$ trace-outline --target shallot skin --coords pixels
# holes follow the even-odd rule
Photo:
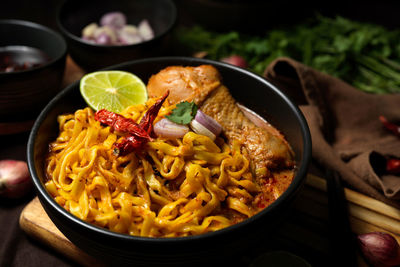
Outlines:
[[[121,28],[126,25],[127,21],[127,19],[125,15],[121,12],[110,12],[103,15],[100,20],[100,25],[105,26],[109,26],[117,29]]]

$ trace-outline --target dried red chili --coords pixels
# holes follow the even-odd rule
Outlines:
[[[139,150],[142,146],[144,144],[148,141],[145,139],[138,138],[137,136],[131,135],[126,137],[120,142],[114,144],[115,150],[114,150],[116,154],[120,155],[124,155],[136,150],[136,151]]]
[[[119,114],[103,109],[95,112],[95,119],[103,124],[110,126],[112,131],[116,131],[124,133],[128,133],[142,138],[149,139],[150,137],[147,131],[146,131],[130,118],[126,118]]]
[[[389,158],[386,162],[386,169],[387,173],[394,174],[400,174],[400,159],[394,158]]]
[[[379,118],[384,127],[391,132],[397,136],[400,137],[400,126],[394,123],[390,122],[383,116],[379,116]]]
[[[158,114],[159,111],[163,103],[168,96],[169,95],[169,91],[168,91],[164,94],[165,95],[158,100],[157,100],[155,104],[149,108],[145,114],[142,118],[139,124],[139,126],[149,134],[151,133],[153,123]]]
[[[152,130],[152,125],[162,105],[169,94],[167,91],[163,97],[156,101],[154,105],[149,108],[141,120],[139,124],[138,124],[131,119],[123,117],[122,115],[102,109],[95,113],[95,120],[99,121],[102,123],[111,127],[112,131],[114,130],[129,134],[125,137],[119,142],[114,144],[115,150],[119,155],[124,155],[139,149],[145,144],[151,140],[150,134]]]

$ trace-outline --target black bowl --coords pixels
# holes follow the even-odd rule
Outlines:
[[[168,48],[169,34],[176,22],[177,18],[177,13],[175,5],[172,0],[137,0],[133,1],[127,0],[94,0],[82,1],[70,0],[63,3],[60,7],[57,14],[57,23],[68,43],[69,53],[76,63],[88,71],[94,70],[115,64],[131,60],[160,55]],[[153,39],[141,43],[130,45],[100,45],[88,42],[81,38],[81,31],[87,25],[94,22],[98,23],[102,15],[112,11],[122,11],[127,17],[127,23],[136,25],[143,19],[147,19],[154,31],[155,35]]]
[[[67,46],[61,35],[46,27],[32,22],[17,20],[0,20],[0,48],[3,50],[18,46],[21,49],[27,49],[30,51],[36,49],[40,50],[49,56],[50,60],[43,64],[37,67],[14,72],[0,72],[0,120],[2,123],[31,120],[35,119],[44,107],[59,91],[64,71]]]
[[[274,203],[258,214],[236,225],[214,232],[196,236],[177,238],[146,238],[115,233],[95,226],[78,219],[56,203],[46,190],[43,184],[45,180],[44,160],[47,152],[49,142],[53,141],[58,133],[57,116],[62,113],[72,113],[77,109],[87,106],[80,95],[78,81],[66,88],[50,102],[39,116],[31,132],[28,143],[28,165],[40,200],[44,208],[54,223],[72,242],[90,254],[111,263],[145,265],[168,265],[175,266],[179,264],[207,263],[207,260],[216,260],[221,259],[227,262],[230,256],[239,251],[243,251],[260,242],[268,242],[268,233],[276,224],[282,220],[285,212],[303,184],[311,156],[311,141],[307,124],[301,112],[282,92],[263,78],[246,70],[224,63],[202,59],[179,57],[166,57],[133,61],[110,67],[109,69],[130,71],[141,77],[146,84],[151,75],[168,66],[174,65],[195,66],[202,64],[212,64],[220,71],[224,83],[230,90],[233,96],[241,103],[259,114],[283,132],[294,149],[298,168],[295,178],[289,187]]]

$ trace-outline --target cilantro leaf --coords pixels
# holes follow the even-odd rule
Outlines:
[[[175,109],[173,109],[171,114],[170,115],[166,115],[166,119],[167,118],[173,122],[180,124],[189,124],[194,118],[196,114],[198,109],[197,105],[193,102],[189,102],[185,101],[177,104]]]

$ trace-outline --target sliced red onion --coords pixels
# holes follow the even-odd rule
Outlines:
[[[87,39],[85,40],[90,40],[94,38],[95,31],[99,28],[97,24],[96,23],[92,23],[88,25],[82,30],[82,38]]]
[[[217,136],[221,133],[222,129],[222,126],[215,120],[211,117],[204,113],[200,110],[198,110],[194,119],[210,131],[216,136]]]
[[[132,25],[125,25],[123,28],[118,31],[118,41],[122,44],[134,44],[142,42],[143,40],[137,28],[138,27],[136,27]]]
[[[114,12],[110,12],[103,15],[100,20],[100,26],[95,23],[92,23],[86,26],[82,31],[81,37],[85,40],[94,42],[98,44],[109,45],[127,45],[136,44],[154,38],[154,32],[149,23],[148,20],[144,19],[140,21],[138,26],[132,25],[128,25],[126,16],[122,12],[116,11]]]
[[[103,26],[96,29],[94,33],[94,38],[97,44],[114,44],[117,40],[117,36],[116,31],[112,28],[107,26]]]
[[[142,42],[143,40],[141,36],[137,34],[136,35],[132,35],[123,33],[118,36],[118,40],[121,45],[127,45],[136,44]]]
[[[119,30],[119,31],[124,32],[131,34],[139,34],[138,28],[136,26],[132,25],[125,25],[124,27]]]
[[[158,122],[154,125],[153,130],[156,135],[161,137],[170,138],[180,138],[184,136],[188,131],[189,133],[189,127],[185,125],[176,124],[168,119],[164,118]]]
[[[101,34],[97,36],[96,41],[97,44],[107,45],[112,44],[112,40],[110,36],[109,35],[105,33],[101,33]]]
[[[103,15],[100,20],[100,24],[103,26],[108,26],[117,29],[121,28],[125,25],[127,20],[125,15],[123,13],[119,12],[110,12]]]
[[[145,19],[139,23],[138,28],[139,33],[144,40],[149,40],[153,38],[154,38],[154,34],[153,30],[150,25],[148,21]]]
[[[97,42],[92,38],[90,37],[84,37],[86,36],[82,37],[82,39],[88,42],[95,43]]]
[[[207,136],[212,140],[214,141],[216,139],[216,135],[208,129],[202,124],[196,120],[192,120],[190,123],[190,126],[193,131],[199,134]]]

